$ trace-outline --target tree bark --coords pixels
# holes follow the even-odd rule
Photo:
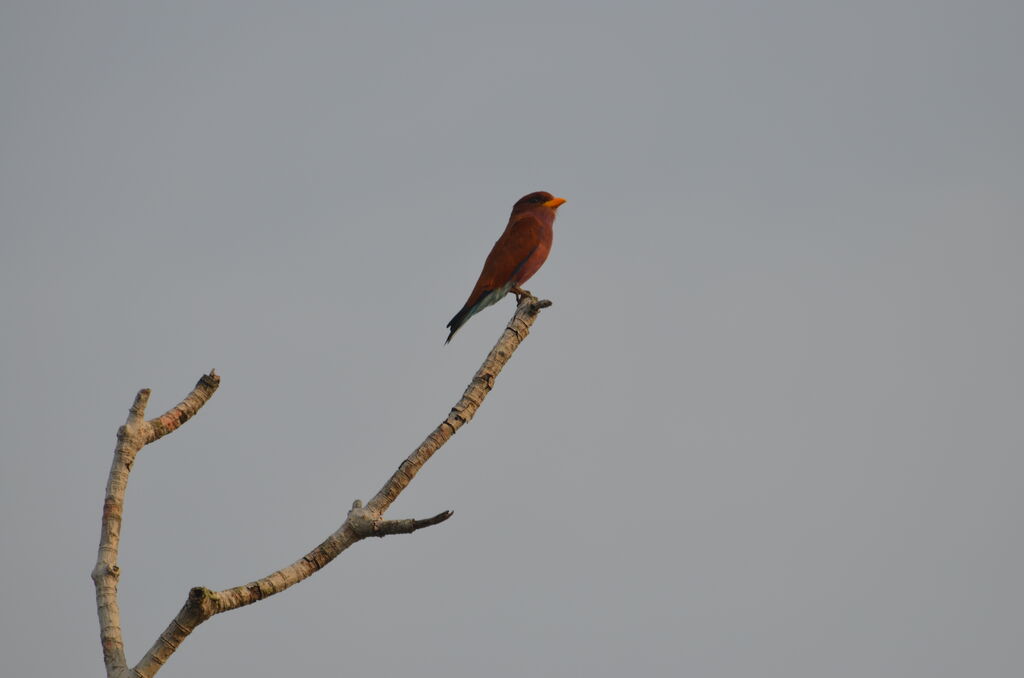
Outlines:
[[[135,667],[128,668],[122,635],[117,586],[120,572],[117,563],[121,522],[128,477],[136,455],[144,446],[172,432],[197,413],[219,388],[220,377],[213,371],[203,376],[184,400],[159,418],[143,420],[150,390],[139,390],[124,426],[119,429],[104,502],[98,558],[91,577],[95,583],[102,649],[108,678],[150,678],[157,673],[183,641],[199,624],[217,614],[248,605],[280,592],[318,572],[351,545],[367,537],[405,534],[443,522],[454,514],[448,510],[426,519],[383,520],[383,515],[431,456],[476,414],[504,366],[527,335],[540,310],[552,304],[525,293],[519,297],[515,314],[447,417],[425,439],[402,463],[366,506],[356,499],[341,526],[311,551],[289,565],[255,581],[221,591],[192,587],[181,610]]]

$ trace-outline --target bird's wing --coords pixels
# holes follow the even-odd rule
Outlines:
[[[474,292],[478,294],[482,291],[498,289],[518,282],[515,277],[540,244],[539,231],[542,226],[536,218],[530,215],[523,215],[510,223],[493,247],[485,262],[481,275]]]
[[[537,219],[529,215],[523,215],[512,220],[494,245],[485,262],[478,280],[464,306],[447,325],[451,330],[446,343],[450,340],[455,333],[470,317],[484,308],[497,302],[508,293],[512,286],[520,282],[517,278],[524,266],[540,245],[540,230],[543,226]]]

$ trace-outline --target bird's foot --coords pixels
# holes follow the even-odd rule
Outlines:
[[[510,289],[510,292],[516,296],[517,304],[522,302],[524,297],[533,297],[532,293],[519,287],[520,286],[515,286]]]

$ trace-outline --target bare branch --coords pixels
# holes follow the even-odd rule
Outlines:
[[[447,510],[430,518],[424,519],[415,519],[385,520],[377,525],[374,536],[381,537],[392,534],[407,534],[423,528],[438,524],[447,520],[455,513],[451,510]]]
[[[195,387],[184,400],[159,417],[149,420],[147,423],[151,429],[148,433],[147,444],[156,440],[174,431],[196,414],[203,405],[207,402],[219,385],[220,377],[215,374],[215,370],[211,370],[210,374],[203,375]]]
[[[145,421],[144,416],[150,393],[150,389],[142,389],[137,394],[124,426],[119,429],[112,463],[107,482],[101,525],[101,534],[97,560],[92,575],[95,587],[103,653],[108,678],[128,675],[122,636],[117,589],[120,571],[117,562],[125,493],[129,474],[137,454],[146,444],[175,429],[196,413],[212,396],[219,384],[219,377],[212,371],[202,377],[183,402],[157,420]],[[166,430],[158,435],[154,434],[158,426]]]
[[[541,309],[552,306],[549,300],[539,300],[532,296],[521,296],[515,314],[471,381],[461,398],[452,409],[447,417],[400,465],[393,475],[367,505],[367,509],[383,515],[401,492],[436,451],[447,442],[456,431],[471,420],[492,388],[496,378],[519,345],[524,340]]]
[[[363,508],[362,502],[357,499],[348,515],[347,522],[361,539],[372,536],[381,537],[393,534],[407,534],[445,521],[453,515],[453,511],[448,510],[426,519],[382,520],[380,516],[372,511]]]
[[[200,624],[214,615],[254,603],[289,588],[320,570],[351,545],[369,536],[381,537],[392,534],[407,534],[445,521],[454,514],[451,510],[423,519],[384,520],[382,516],[423,465],[461,426],[470,421],[492,387],[497,376],[528,333],[540,309],[550,306],[552,302],[525,295],[519,298],[516,312],[460,399],[446,418],[403,463],[365,508],[357,500],[341,526],[320,544],[297,561],[258,580],[220,591],[199,587],[192,588],[181,610],[131,672],[135,678],[149,678],[156,673],[190,633]],[[143,401],[135,426],[150,436],[143,444],[170,433],[196,413],[212,392],[205,395],[195,390],[183,402],[160,417],[140,423],[146,402],[141,392],[136,402]],[[108,677],[126,673],[119,623],[117,629],[117,654],[108,665]],[[214,391],[220,378],[212,373],[203,379],[211,378]],[[116,607],[116,578],[113,602]],[[197,389],[205,383],[201,379]]]

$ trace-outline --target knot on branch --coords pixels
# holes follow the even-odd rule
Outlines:
[[[355,534],[361,537],[373,536],[376,531],[376,527],[378,523],[382,522],[380,515],[369,509],[363,508],[361,501],[356,500],[348,514],[346,521]]]
[[[106,578],[111,578],[112,582],[115,587],[120,575],[120,569],[118,565],[98,561],[91,573],[91,577],[94,583],[100,584]]]
[[[189,592],[187,600],[182,612],[197,624],[208,619],[218,612],[218,598],[217,593],[205,587],[193,587]]]

